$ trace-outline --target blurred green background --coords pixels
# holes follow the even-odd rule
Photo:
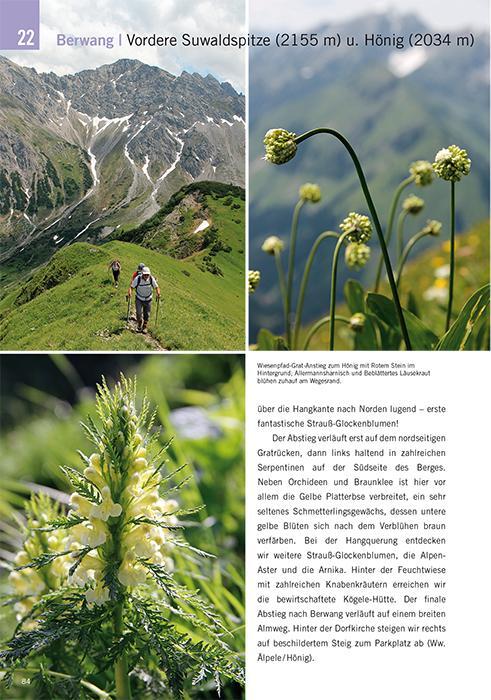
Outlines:
[[[79,423],[90,413],[93,417],[96,385],[104,374],[110,387],[123,371],[128,377],[137,376],[139,401],[145,390],[156,415],[156,426],[162,446],[173,437],[168,453],[168,472],[184,464],[189,465],[175,477],[176,483],[189,476],[189,482],[175,494],[182,507],[207,506],[188,524],[185,535],[191,544],[216,555],[217,559],[198,561],[180,553],[176,561],[176,575],[179,582],[200,590],[203,597],[214,604],[233,633],[227,643],[243,656],[245,647],[244,608],[245,586],[244,576],[245,512],[244,435],[245,400],[244,389],[244,358],[240,355],[147,355],[105,354],[35,355],[5,354],[1,356],[0,391],[0,447],[2,458],[0,478],[0,593],[5,592],[7,567],[18,544],[19,530],[12,527],[12,516],[20,511],[33,490],[46,490],[60,500],[67,500],[69,485],[58,466],[82,467],[77,449],[89,453],[92,449]],[[0,639],[6,639],[15,622],[12,612],[7,606],[0,614]],[[30,698],[29,689],[0,689],[1,698]],[[227,700],[243,698],[243,689],[227,684],[221,694]],[[196,693],[199,698],[217,697],[211,686]],[[200,640],[200,631],[185,629]]]

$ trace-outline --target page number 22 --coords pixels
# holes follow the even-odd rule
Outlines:
[[[17,31],[18,37],[18,46],[35,46],[34,42],[35,32],[33,29],[21,29]]]

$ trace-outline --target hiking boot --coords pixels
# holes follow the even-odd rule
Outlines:
[[[137,323],[137,328],[138,332],[142,332],[144,325],[142,320],[138,320]]]
[[[147,331],[147,322],[144,322],[142,328],[142,333],[146,333]]]

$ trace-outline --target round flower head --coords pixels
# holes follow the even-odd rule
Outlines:
[[[257,288],[259,284],[261,275],[259,271],[255,270],[248,270],[248,290],[249,294],[254,293]]]
[[[423,160],[419,160],[411,163],[409,170],[410,173],[413,177],[415,184],[419,186],[426,186],[431,184],[433,180],[434,174],[433,168],[432,164],[428,161]]]
[[[410,195],[403,201],[402,206],[403,210],[413,215],[420,213],[424,207],[424,200],[414,195]]]
[[[442,227],[442,223],[436,220],[427,220],[426,226],[422,229],[422,233],[427,235],[438,236],[440,232]]]
[[[362,243],[367,241],[371,238],[372,226],[369,217],[357,213],[351,212],[343,221],[340,225],[340,229],[345,233],[348,240],[353,243]]]
[[[351,316],[349,325],[351,330],[358,333],[362,331],[364,327],[366,320],[366,316],[362,313],[356,313]]]
[[[306,202],[317,203],[321,200],[321,193],[320,188],[318,185],[310,183],[306,183],[300,187],[299,192],[300,199]]]
[[[284,129],[276,128],[268,131],[264,137],[265,153],[265,158],[274,164],[278,165],[286,163],[295,156],[297,149],[297,145],[295,141],[295,134]]]
[[[347,247],[345,253],[345,261],[348,267],[358,269],[362,268],[367,263],[370,258],[371,250],[365,243],[350,243]]]
[[[270,236],[266,238],[261,247],[263,251],[271,255],[275,255],[276,253],[280,253],[284,247],[284,243],[279,237],[275,236]]]
[[[471,161],[465,149],[462,149],[455,145],[452,145],[447,148],[442,149],[436,154],[433,166],[434,170],[439,177],[447,181],[456,182],[460,181],[462,177],[469,174],[471,167]]]

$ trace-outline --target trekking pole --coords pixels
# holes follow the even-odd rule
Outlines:
[[[127,324],[129,324],[130,316],[130,310],[131,298],[128,294],[128,298],[127,315]]]
[[[160,297],[157,298],[156,316],[155,320],[155,324],[157,327],[157,322],[159,313],[160,301]]]

